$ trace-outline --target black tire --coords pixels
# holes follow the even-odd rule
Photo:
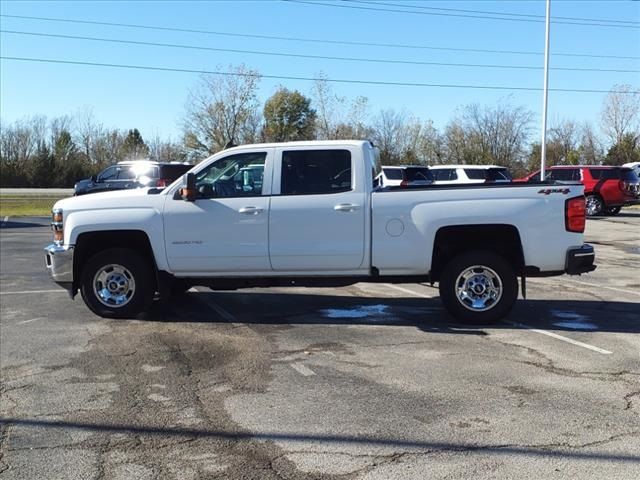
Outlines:
[[[152,268],[150,262],[136,251],[122,248],[112,248],[97,253],[88,260],[82,271],[80,291],[85,303],[92,312],[102,317],[109,318],[134,318],[141,313],[147,311],[152,303],[156,287]],[[98,291],[103,292],[103,301]],[[100,290],[97,285],[104,285]],[[116,304],[119,299],[122,305]],[[113,291],[110,290],[113,285]]]
[[[620,206],[616,207],[609,207],[605,208],[605,214],[610,216],[614,216],[620,213],[622,207]]]
[[[463,323],[476,324],[484,324],[493,323],[505,317],[511,310],[517,298],[518,290],[518,283],[514,268],[500,255],[491,251],[478,250],[460,254],[455,257],[445,266],[439,282],[439,290],[441,299],[448,312],[457,320]],[[458,286],[474,295],[477,301],[474,307],[472,297],[467,297],[466,302],[458,297]],[[466,271],[469,276],[466,280],[463,276]],[[479,289],[474,292],[472,285]],[[483,295],[479,294],[484,287]],[[481,267],[474,270],[474,266]]]
[[[602,199],[599,195],[594,194],[590,194],[586,196],[586,216],[597,216],[602,214],[605,208],[604,203]]]

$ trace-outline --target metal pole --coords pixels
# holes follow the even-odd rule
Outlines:
[[[545,55],[543,95],[542,127],[541,151],[541,155],[540,178],[543,182],[545,178],[546,146],[547,120],[548,88],[548,77],[549,55],[550,23],[550,4],[551,0],[546,0],[546,15],[545,28],[546,32],[545,43]]]

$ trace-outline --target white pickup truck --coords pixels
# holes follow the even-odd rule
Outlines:
[[[507,315],[517,298],[519,276],[525,296],[524,277],[585,273],[595,269],[593,247],[583,244],[585,205],[582,185],[529,184],[434,185],[415,188],[380,187],[381,169],[378,150],[368,141],[318,141],[248,145],[228,149],[209,157],[167,188],[118,191],[60,200],[53,208],[54,243],[46,248],[46,264],[55,282],[67,289],[73,298],[79,289],[86,304],[96,315],[127,319],[147,310],[153,300],[199,285],[221,290],[273,286],[343,286],[359,282],[438,282],[441,299],[452,316],[464,322],[493,322]]]

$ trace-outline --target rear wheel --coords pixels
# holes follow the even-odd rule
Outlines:
[[[91,311],[102,317],[111,318],[132,318],[148,309],[153,299],[155,291],[155,281],[150,264],[144,257],[134,250],[119,248],[113,248],[97,253],[87,261],[82,273],[80,290],[84,301]]]
[[[595,216],[599,215],[603,212],[604,208],[604,203],[602,199],[597,195],[591,194],[586,196],[586,216]]]
[[[607,207],[605,210],[605,214],[607,215],[614,216],[620,213],[622,207],[618,206],[619,207]]]
[[[455,256],[444,269],[439,284],[440,295],[445,307],[452,316],[460,321],[468,323],[491,323],[499,320],[506,316],[513,306],[517,297],[518,287],[517,277],[513,268],[503,257],[496,253],[489,251],[472,251]]]

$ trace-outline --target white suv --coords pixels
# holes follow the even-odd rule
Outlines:
[[[435,179],[435,184],[463,184],[486,183],[504,183],[512,181],[512,176],[506,167],[491,165],[436,165],[429,167]]]
[[[398,186],[404,187],[415,186],[424,186],[433,184],[434,179],[429,167],[423,166],[383,166],[382,168],[383,186],[387,187]]]

